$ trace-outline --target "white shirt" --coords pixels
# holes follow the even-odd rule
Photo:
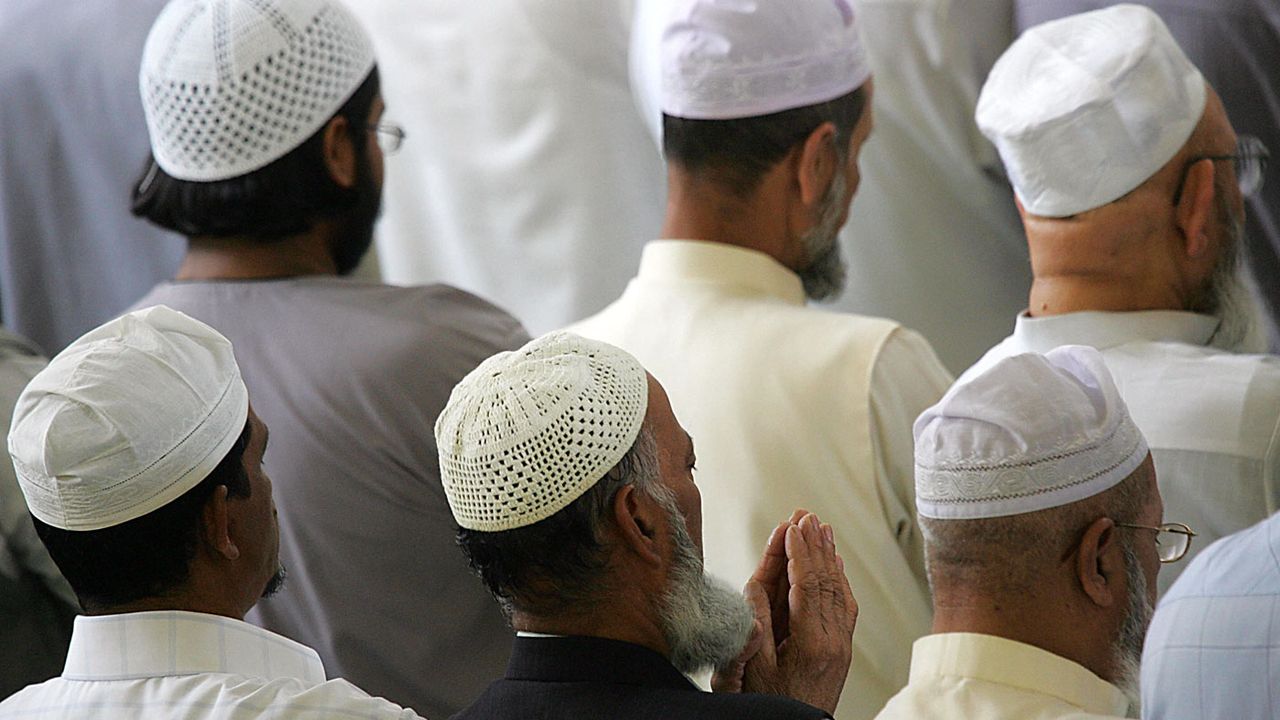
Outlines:
[[[911,641],[928,631],[931,620],[920,537],[915,520],[911,425],[916,415],[939,398],[951,380],[922,337],[889,321],[806,308],[801,280],[766,254],[718,243],[660,240],[646,246],[638,275],[614,304],[569,330],[617,345],[633,353],[667,390],[676,416],[693,437],[699,465],[695,477],[702,493],[704,549],[708,569],[735,584],[744,583],[758,563],[770,531],[798,507],[814,511],[831,524],[861,611],[852,667],[837,714],[840,719],[869,718],[906,680]]]
[[[1211,317],[1174,310],[1121,313],[1083,312],[1037,318],[1019,315],[1013,335],[994,348],[965,375],[976,372],[1011,354],[1047,351],[1062,345],[1083,344],[1099,349],[1133,418],[1151,446],[1166,520],[1187,523],[1198,535],[1193,539],[1188,560],[1215,540],[1255,524],[1280,508],[1280,357],[1232,354],[1209,346],[1219,321]],[[1188,562],[1163,565],[1159,578],[1160,591],[1167,590]]]
[[[383,218],[377,233],[383,278],[394,284],[447,282],[513,310],[535,336],[597,311],[618,294],[636,265],[644,241],[658,232],[665,205],[665,169],[631,99],[627,61],[633,0],[362,0],[346,3],[373,35],[389,122],[401,123],[408,136],[402,150],[387,158]]]
[[[64,719],[131,720],[148,717],[181,718],[185,720],[246,720],[265,717],[304,720],[414,720],[420,716],[388,701],[370,696],[343,680],[327,680],[317,653],[305,646],[241,621],[201,613],[161,611],[77,618],[63,676],[27,688],[0,703],[0,718],[18,720]]]
[[[1280,515],[1274,515],[1268,520],[1219,542],[1201,553],[1162,599],[1147,634],[1142,665],[1142,716],[1151,720],[1207,720],[1280,718],[1280,573]]]
[[[974,633],[941,633],[922,638],[914,644],[909,683],[877,716],[878,720],[1080,720],[1124,717],[1130,703],[1120,690],[1077,663],[1034,646],[999,637]]]
[[[861,181],[840,239],[849,262],[847,291],[831,305],[836,310],[892,318],[922,333],[953,373],[964,369],[1007,332],[1006,318],[1024,308],[1032,277],[1023,230],[996,151],[977,129],[973,116],[981,84],[991,66],[1013,38],[1012,0],[853,0],[872,75],[874,129],[859,158]],[[661,135],[659,42],[670,0],[638,0],[632,43],[632,77],[639,105],[654,137]]]

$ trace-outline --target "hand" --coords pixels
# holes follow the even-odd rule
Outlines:
[[[776,529],[759,567],[743,591],[756,613],[756,624],[762,636],[757,650],[743,662],[741,690],[790,696],[833,714],[846,678],[852,655],[852,637],[857,617],[857,604],[843,571],[843,562],[836,553],[831,526],[822,525],[815,515],[799,513]]]

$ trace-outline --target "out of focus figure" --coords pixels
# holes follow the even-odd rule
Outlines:
[[[373,37],[391,115],[414,139],[387,167],[388,183],[378,241],[384,279],[394,283],[447,282],[511,308],[534,333],[558,327],[600,309],[621,290],[638,260],[643,243],[656,234],[662,219],[663,166],[630,99],[627,57],[633,0],[485,0],[481,2],[360,0],[351,4]]]
[[[158,281],[172,275],[183,255],[174,234],[129,215],[128,188],[147,159],[148,147],[136,76],[146,34],[166,0],[95,0],[91,2],[49,2],[45,0],[3,0],[0,9],[0,124],[6,135],[0,153],[0,315],[8,328],[33,340],[46,351],[55,352],[75,338],[122,311]]]

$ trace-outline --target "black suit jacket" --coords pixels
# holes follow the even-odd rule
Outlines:
[[[611,720],[680,720],[685,718],[751,720],[828,719],[825,712],[789,698],[756,694],[723,694],[702,692],[657,652],[634,644],[592,637],[541,638],[517,637],[505,677],[493,683],[471,706],[454,716],[452,720],[580,720],[588,718],[607,718]]]

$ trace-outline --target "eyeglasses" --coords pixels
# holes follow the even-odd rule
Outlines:
[[[1183,558],[1189,550],[1191,539],[1197,534],[1186,525],[1181,523],[1166,523],[1157,527],[1122,523],[1117,523],[1118,527],[1134,529],[1151,530],[1156,532],[1155,540],[1160,563],[1173,563]]]
[[[1206,159],[1214,161],[1233,161],[1233,167],[1241,194],[1246,197],[1251,197],[1261,190],[1265,179],[1265,173],[1269,158],[1269,151],[1259,138],[1252,136],[1238,136],[1236,153],[1232,155],[1201,155],[1190,158],[1184,167],[1181,181],[1173,200],[1174,205],[1179,204],[1188,171],[1192,165]]]
[[[374,133],[380,149],[384,154],[392,154],[399,150],[407,136],[405,131],[397,125],[387,123],[365,124],[365,130]]]

